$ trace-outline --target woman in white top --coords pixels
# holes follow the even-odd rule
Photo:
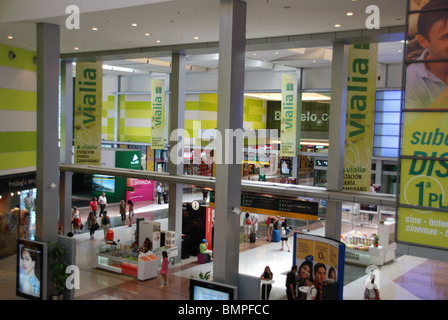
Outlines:
[[[73,208],[72,217],[73,228],[75,235],[77,231],[79,233],[80,233],[80,229],[81,223],[80,214],[78,209],[76,206]]]

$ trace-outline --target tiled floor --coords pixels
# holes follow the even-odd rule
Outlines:
[[[91,250],[95,250],[98,245],[104,242],[102,231],[96,231],[95,240],[90,240],[88,232],[75,235],[77,242],[77,264],[80,269],[80,288],[75,293],[76,300],[188,300],[189,278],[198,276],[200,272],[213,271],[213,263],[198,265],[194,256],[183,260],[181,264],[171,265],[167,285],[162,285],[162,280],[160,276],[146,281],[140,281],[132,277],[92,268]],[[448,263],[409,256],[400,256],[394,261],[380,268],[378,282],[382,300],[448,300],[448,281],[445,276],[448,271]],[[255,244],[242,242],[240,246],[239,269],[240,273],[259,277],[263,271],[265,266],[269,265],[274,274],[275,283],[271,292],[271,300],[286,300],[285,285],[286,274],[290,268],[292,259],[292,236],[289,240],[291,248],[291,252],[280,250],[280,243],[268,243],[260,230],[259,238]],[[363,273],[363,268],[347,266],[345,275],[344,300],[361,300],[368,275]],[[15,256],[0,260],[0,300],[15,300]],[[116,239],[131,240],[131,228],[124,226],[114,227]],[[167,205],[148,204],[135,209],[137,215],[148,215],[149,212]],[[318,223],[308,233],[323,235],[323,223]],[[162,230],[167,223],[167,218],[161,218]]]

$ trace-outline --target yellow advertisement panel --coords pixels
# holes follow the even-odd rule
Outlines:
[[[280,151],[280,156],[295,157],[298,150],[298,146],[297,142],[301,139],[298,137],[297,116],[297,74],[288,74],[282,76],[282,93],[281,116],[281,131],[280,138],[281,142]]]
[[[151,149],[164,149],[165,143],[165,81],[162,79],[153,79],[151,85],[151,112],[152,116],[151,121]]]
[[[370,43],[372,44],[358,44],[350,46],[347,91],[347,114],[344,165],[344,172],[343,189],[353,191],[363,191],[368,192],[370,189],[371,169],[373,146],[375,111],[376,79],[378,44]]]
[[[448,248],[448,216],[447,212],[419,210],[408,208],[399,208],[399,212],[397,230],[397,240],[407,242],[443,248]]]
[[[101,139],[102,117],[102,62],[78,62],[76,66],[75,101],[74,112],[74,148],[75,152],[74,159],[74,164],[97,165],[101,165]]]

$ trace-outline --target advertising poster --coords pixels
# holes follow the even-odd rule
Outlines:
[[[369,44],[360,44],[350,45],[349,58],[349,64],[347,90],[347,109],[346,132],[344,158],[344,165],[343,190],[370,192],[371,168],[372,161],[375,112],[376,81],[378,44],[374,43]]]
[[[130,199],[132,202],[147,201],[154,201],[154,186],[155,182],[150,180],[139,179],[127,178],[126,199],[126,203]]]
[[[165,81],[162,79],[153,79],[151,85],[151,115],[152,113],[151,122],[151,149],[164,149],[165,143]]]
[[[342,300],[343,296],[343,284],[345,256],[345,245],[338,241],[331,239],[318,236],[295,233],[294,238],[294,256],[293,264],[297,265],[298,269],[296,278],[298,281],[298,289],[299,291],[297,296],[304,300]]]
[[[297,74],[288,74],[282,76],[282,91],[281,114],[281,127],[280,138],[281,142],[280,151],[280,156],[295,157],[298,151],[298,143],[300,140],[299,130],[300,126],[298,126],[297,121],[298,108],[297,101]]]
[[[44,261],[46,258],[46,244],[38,242],[19,239],[17,243],[17,272],[16,295],[22,297],[35,300],[38,299],[45,299],[44,294],[44,289],[46,278],[46,272],[44,269]]]
[[[400,163],[400,188],[397,231],[397,241],[435,247],[448,248],[448,198],[445,193],[448,188],[448,97],[447,85],[442,75],[448,70],[448,54],[442,48],[441,38],[448,33],[448,2],[437,0],[416,1],[411,0],[409,7],[406,64],[405,93],[405,101],[403,111],[403,128],[402,151]]]
[[[77,62],[76,67],[75,97],[74,114],[74,147],[75,151],[74,160],[74,164],[95,165],[101,165],[101,141],[102,119],[102,62]]]

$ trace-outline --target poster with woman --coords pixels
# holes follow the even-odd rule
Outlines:
[[[19,296],[30,299],[43,299],[44,269],[44,248],[45,244],[37,242],[19,239],[17,247],[17,275],[16,294]]]
[[[296,296],[302,300],[342,300],[343,282],[345,259],[345,245],[339,241],[319,236],[295,233],[294,237],[294,259],[293,263],[297,266],[296,282],[298,291]]]

